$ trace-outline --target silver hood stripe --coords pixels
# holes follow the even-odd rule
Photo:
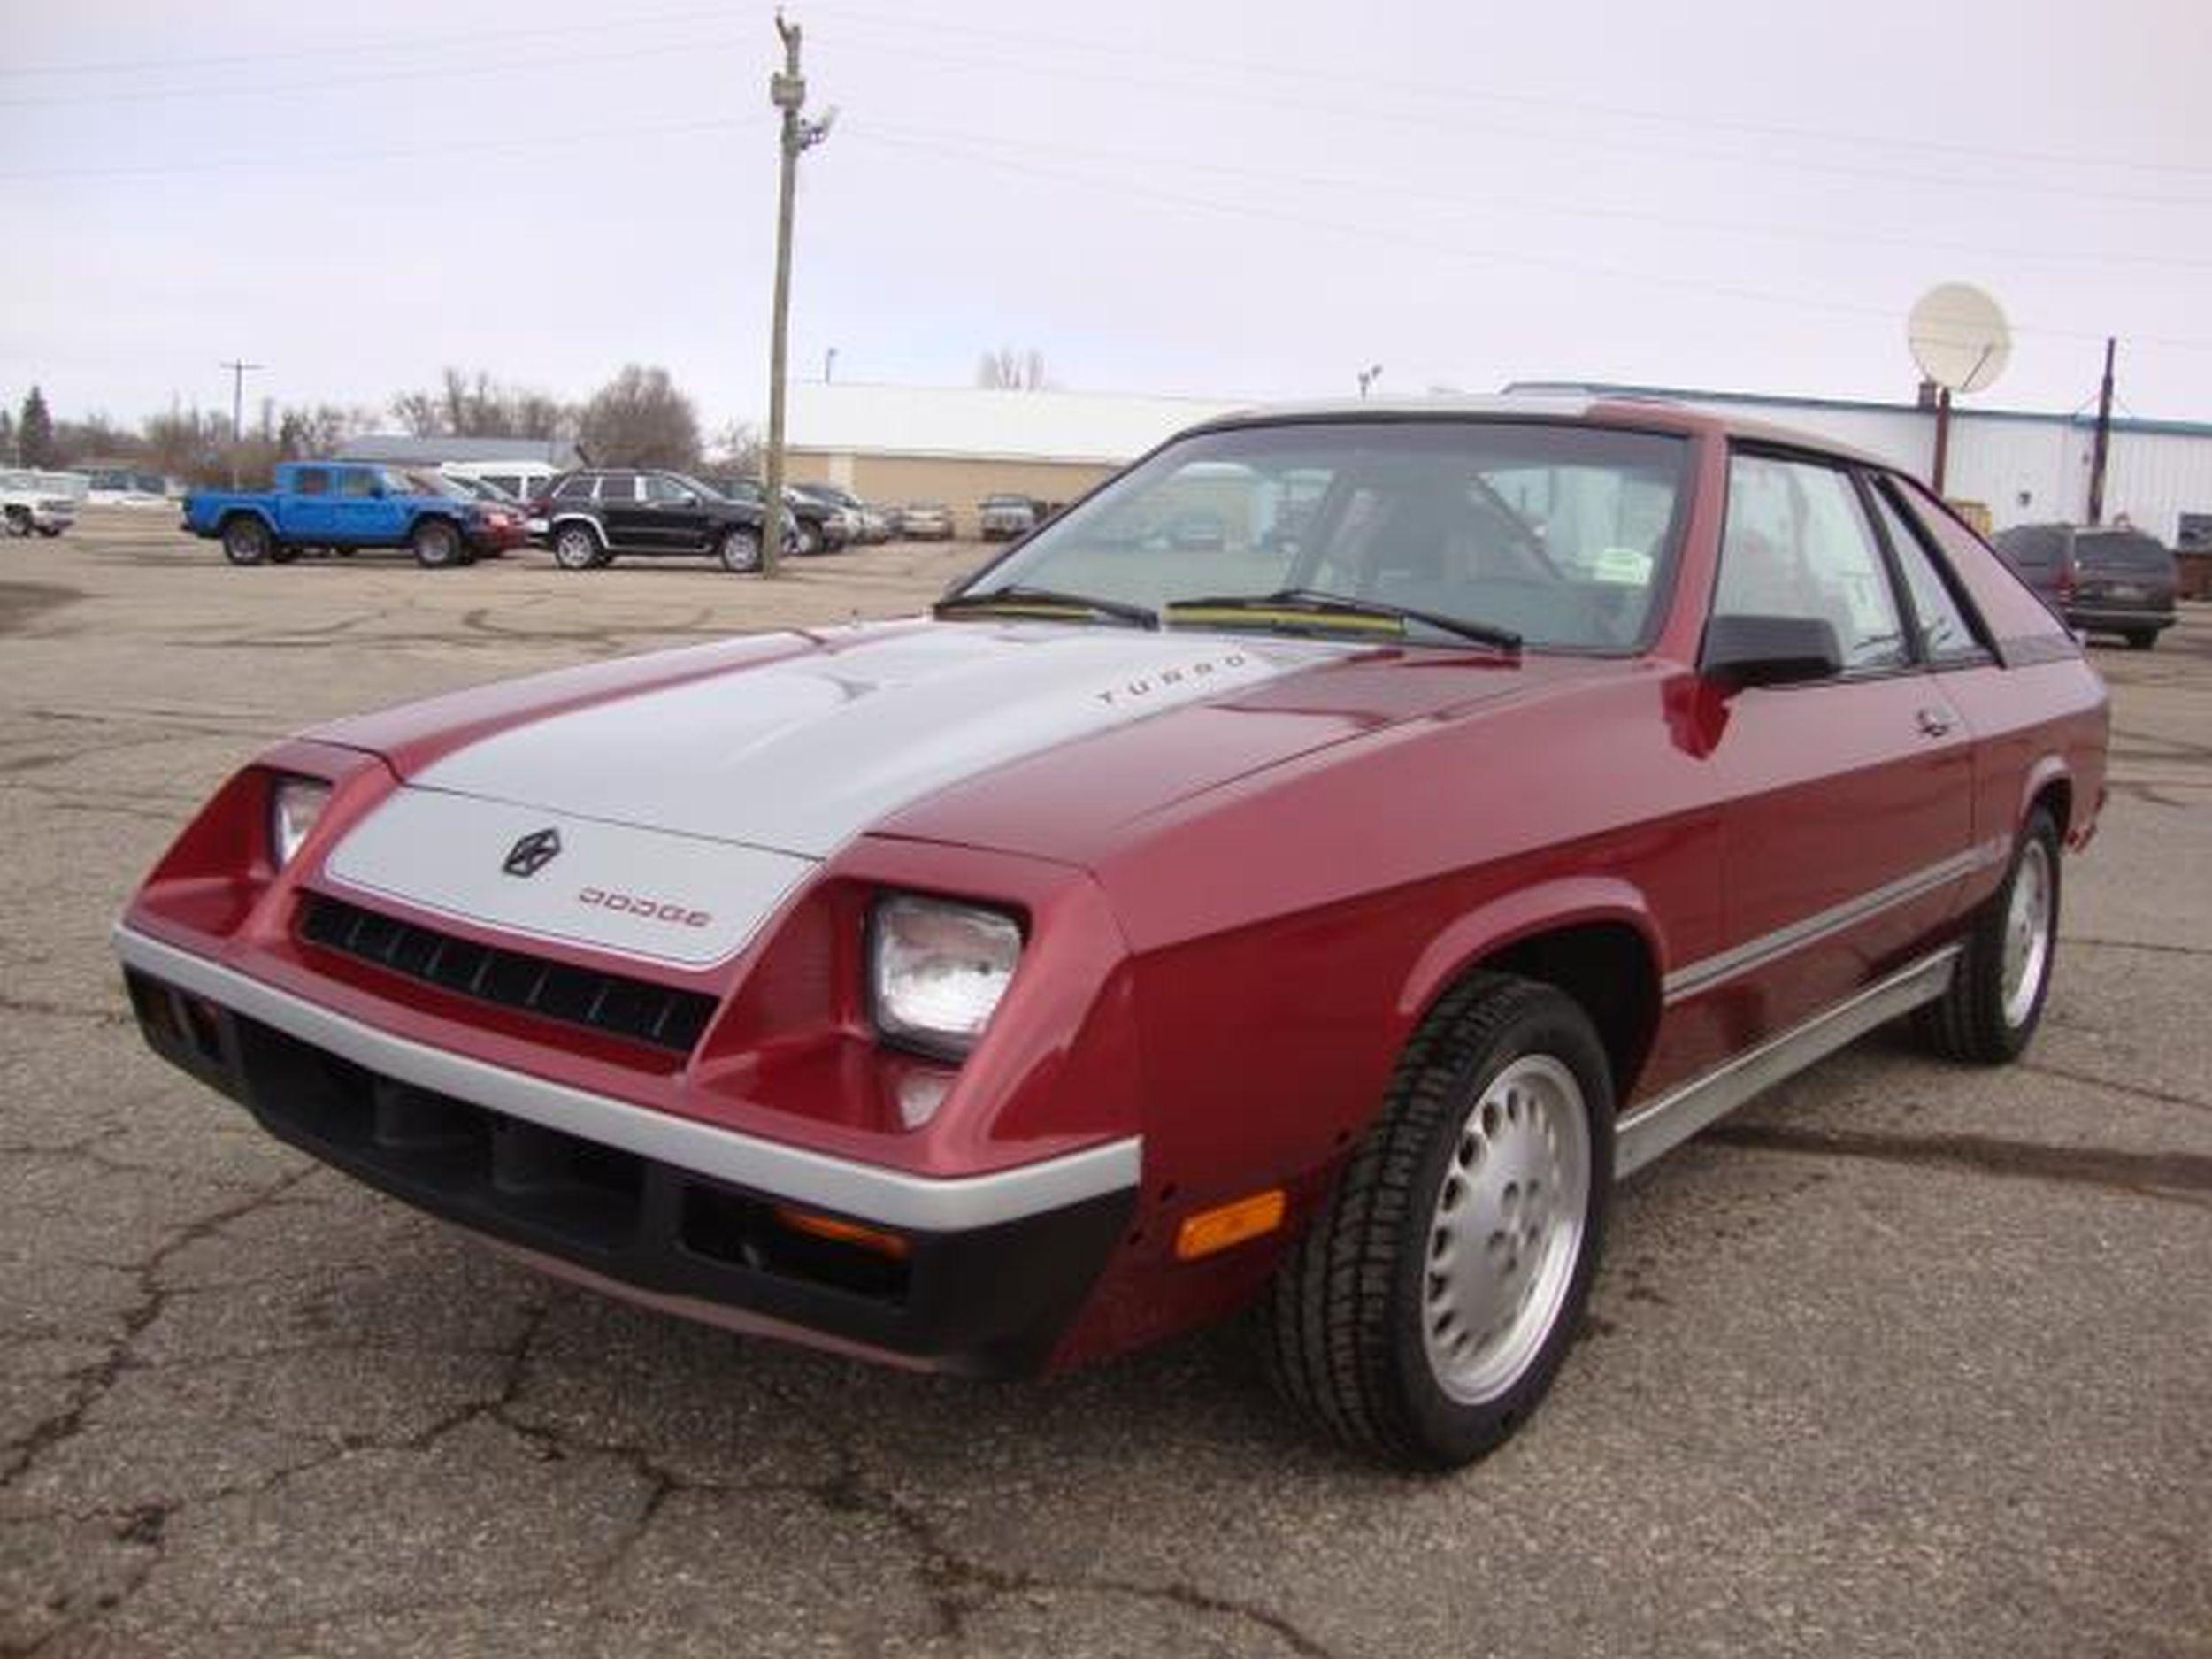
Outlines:
[[[699,970],[732,959],[820,861],[892,814],[978,773],[1157,713],[1233,693],[1344,655],[1349,645],[1031,624],[965,622],[859,636],[843,644],[532,720],[488,737],[426,767],[364,818],[327,855],[323,871],[334,883],[480,926]],[[518,838],[557,829],[563,852],[526,879],[502,871]]]
[[[1134,1136],[1001,1171],[960,1178],[928,1178],[828,1155],[673,1116],[451,1053],[384,1032],[119,924],[112,942],[125,964],[381,1075],[762,1194],[901,1229],[960,1232],[1048,1212],[1134,1186],[1141,1176],[1141,1141]]]

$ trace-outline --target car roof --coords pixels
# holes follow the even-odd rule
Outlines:
[[[1517,420],[1562,422],[1736,439],[1843,457],[1892,471],[1895,464],[1828,438],[1778,424],[1748,419],[1663,398],[1609,396],[1601,397],[1565,394],[1510,394],[1339,399],[1256,406],[1209,419],[1186,430],[1209,432],[1271,425],[1326,421],[1371,421],[1380,424],[1413,419]]]

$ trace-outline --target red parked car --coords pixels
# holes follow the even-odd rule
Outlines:
[[[1479,1455],[1524,1418],[1564,1358],[1597,1266],[1612,1184],[1764,1087],[1884,1021],[1909,1014],[1939,1052],[1978,1063],[2015,1056],[2037,1027],[2056,949],[2062,850],[2088,841],[2104,795],[2107,699],[2071,637],[1980,541],[1911,478],[1811,440],[1653,403],[1364,403],[1214,421],[1164,445],[966,582],[925,619],[756,637],[563,672],[337,722],[273,749],[222,787],[133,899],[116,936],[137,1016],[152,1046],[312,1156],[571,1279],[680,1313],[907,1365],[982,1373],[1063,1366],[1143,1344],[1261,1299],[1270,1360],[1290,1402],[1325,1429],[1386,1458],[1437,1466]],[[1133,541],[1116,526],[1195,513],[1221,534]]]

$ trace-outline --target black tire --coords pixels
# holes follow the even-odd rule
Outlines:
[[[419,520],[410,536],[410,545],[417,563],[425,569],[446,569],[458,567],[466,562],[466,551],[459,529],[449,520],[437,516]]]
[[[1600,1256],[1612,1179],[1614,1103],[1609,1062],[1597,1033],[1579,1005],[1550,986],[1486,972],[1470,976],[1430,1011],[1402,1055],[1379,1114],[1354,1150],[1328,1202],[1279,1267],[1263,1309],[1263,1357],[1279,1389],[1296,1411],[1351,1448],[1400,1463],[1428,1469],[1458,1467],[1509,1439],[1548,1390],[1577,1333]],[[1457,1392],[1448,1386],[1431,1353],[1463,1337],[1452,1328],[1455,1309],[1435,1316],[1436,1300],[1452,1286],[1431,1264],[1456,1262],[1455,1206],[1477,1216],[1489,1201],[1479,1187],[1505,1176],[1531,1141],[1507,1142],[1506,1136],[1541,1134],[1552,1112],[1554,1152],[1572,1135],[1556,1132],[1578,1110],[1583,1127],[1579,1199],[1570,1171],[1556,1182],[1572,1238],[1547,1233],[1542,1255],[1529,1253],[1528,1292],[1502,1319],[1506,1340],[1491,1375]],[[1492,1085],[1509,1086],[1533,1066],[1572,1084],[1540,1111],[1506,1125]],[[1507,1266],[1497,1269],[1502,1227],[1486,1239],[1487,1260],[1462,1269],[1511,1286],[1532,1233],[1512,1237]],[[1512,1207],[1516,1187],[1508,1181],[1501,1219],[1530,1213]],[[1480,1363],[1497,1326],[1473,1340],[1471,1358]],[[1479,1139],[1474,1163],[1465,1149]]]
[[[50,539],[58,538],[62,533],[62,526],[57,525],[53,526],[36,526],[39,535]]]
[[[1915,1012],[1915,1029],[1925,1045],[1942,1056],[1971,1064],[1999,1064],[2014,1061],[2025,1048],[2041,1018],[2055,961],[2061,898],[2060,841],[2055,822],[2047,808],[2037,806],[2022,828],[2004,882],[1981,906],[1968,930],[1950,987],[1942,996]],[[2039,879],[2030,872],[2039,857],[2047,902],[2043,907],[2041,947],[2016,969],[2008,949],[2016,919],[2015,901],[2024,882]],[[2014,974],[2034,973],[2032,987]]]
[[[220,527],[220,538],[225,556],[233,565],[250,566],[262,564],[269,558],[273,548],[273,539],[267,526],[259,518],[250,514],[239,514],[226,521]]]
[[[2136,650],[2150,650],[2157,645],[2158,633],[2154,629],[2128,631],[2124,637],[2129,649]]]
[[[6,533],[10,537],[28,538],[33,532],[33,521],[29,510],[19,507],[11,507],[5,510],[4,521]]]
[[[551,534],[549,545],[557,565],[565,570],[580,571],[596,568],[603,560],[604,549],[596,533],[589,524],[581,520],[571,520],[557,526]]]
[[[718,543],[717,556],[724,569],[734,573],[748,573],[758,571],[761,565],[761,541],[758,533],[737,525],[726,530]]]

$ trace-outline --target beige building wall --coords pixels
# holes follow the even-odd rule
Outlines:
[[[867,501],[891,503],[937,502],[952,508],[960,536],[972,538],[978,534],[978,503],[987,495],[1005,493],[1025,495],[1056,505],[1065,505],[1119,469],[1109,464],[873,455],[793,449],[787,464],[793,481],[835,483]]]

